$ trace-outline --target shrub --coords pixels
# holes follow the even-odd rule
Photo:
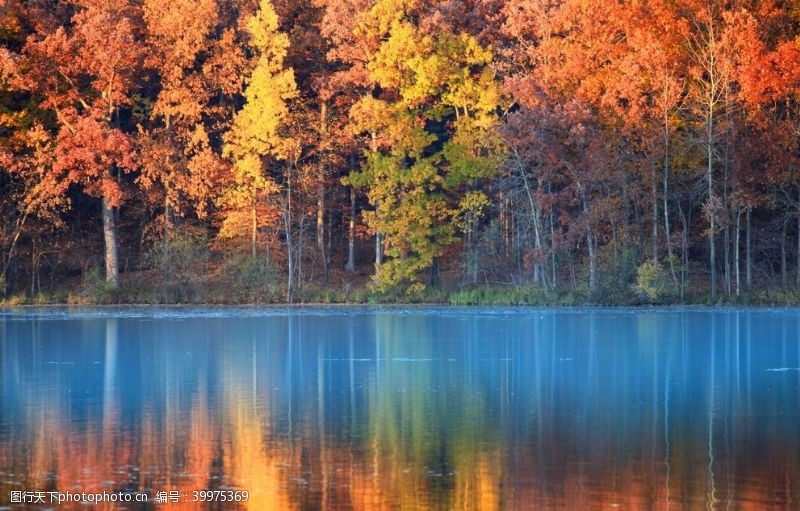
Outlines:
[[[641,297],[651,302],[655,302],[661,300],[667,295],[669,283],[667,273],[661,264],[655,261],[649,260],[638,266],[636,282],[634,289]]]
[[[636,251],[630,247],[607,246],[600,259],[599,280],[597,288],[590,294],[588,302],[602,304],[613,304],[618,305],[636,302],[636,297],[631,289],[637,274],[637,264],[639,259]]]
[[[159,271],[160,277],[157,281],[155,292],[157,296],[150,299],[167,303],[180,303],[196,301],[202,298],[207,266],[210,255],[207,236],[204,230],[193,228],[189,226],[183,226],[170,235],[158,239],[148,254],[149,265]]]
[[[208,239],[205,233],[201,230],[187,228],[183,228],[170,236],[162,238],[156,242],[149,254],[151,265],[161,271],[165,283],[177,282],[179,284],[188,284],[197,278],[198,268],[205,268],[209,258]]]
[[[98,266],[93,266],[84,270],[77,296],[70,297],[70,302],[80,304],[99,304],[108,303],[112,293],[112,289],[107,282],[103,273]]]
[[[220,270],[223,277],[230,285],[230,292],[233,296],[226,297],[226,301],[232,300],[245,303],[264,302],[275,289],[276,281],[272,267],[268,263],[264,257],[254,257],[250,254],[229,254],[222,263]]]

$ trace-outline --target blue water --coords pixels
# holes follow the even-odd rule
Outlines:
[[[800,309],[569,309],[337,308],[39,310],[0,313],[0,506],[12,506],[10,492],[41,490],[144,493],[179,491],[182,500],[158,508],[195,509],[204,507],[190,501],[193,490],[248,490],[247,502],[205,505],[214,509],[727,509],[800,509]],[[154,509],[150,505],[125,504],[128,509]],[[86,509],[82,504],[57,509]]]

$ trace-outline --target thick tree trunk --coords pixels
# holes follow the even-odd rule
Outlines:
[[[434,256],[430,270],[430,287],[438,287],[439,283],[439,258]]]
[[[587,231],[587,241],[589,256],[589,286],[591,290],[596,289],[596,257],[595,253],[594,240],[591,225]]]
[[[113,209],[109,204],[107,199],[103,197],[101,203],[101,210],[103,225],[106,282],[112,288],[119,288],[118,244],[117,237],[117,232]]]
[[[355,229],[356,207],[356,195],[355,188],[350,188],[350,215],[348,229],[348,255],[346,267],[346,271],[353,274],[355,270]]]

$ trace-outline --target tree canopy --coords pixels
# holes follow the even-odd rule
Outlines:
[[[792,3],[771,1],[630,0],[592,4],[579,0],[321,0],[296,2],[285,0],[56,0],[46,3],[0,0],[0,243],[3,293],[30,296],[74,288],[98,267],[109,289],[164,286],[178,292],[219,283],[247,287],[235,300],[294,299],[305,290],[364,286],[378,292],[418,293],[430,287],[530,286],[544,293],[579,292],[589,301],[624,301],[637,295],[637,276],[667,275],[661,290],[638,294],[645,301],[691,294],[731,297],[766,289],[787,291],[800,285],[800,13]]]

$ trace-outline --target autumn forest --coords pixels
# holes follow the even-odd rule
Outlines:
[[[174,302],[449,301],[453,303],[532,303],[795,302],[800,299],[800,3],[789,0],[0,0],[0,295],[7,303]]]

